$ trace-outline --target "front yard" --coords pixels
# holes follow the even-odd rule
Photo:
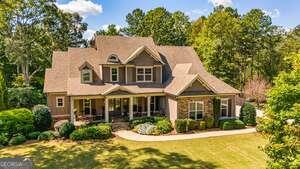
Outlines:
[[[266,164],[265,160],[266,156],[258,147],[264,145],[267,141],[259,134],[249,134],[200,139],[178,141],[156,142],[137,142],[116,138],[104,141],[85,141],[81,142],[65,141],[55,141],[31,143],[0,149],[0,157],[8,157],[23,156],[30,157],[34,162],[37,168],[85,168],[83,169],[92,168],[169,168],[211,168],[254,169],[265,168]]]

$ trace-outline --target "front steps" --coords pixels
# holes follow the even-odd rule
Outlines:
[[[129,125],[129,123],[127,122],[113,122],[112,125],[112,129],[113,131],[126,130],[130,130]]]

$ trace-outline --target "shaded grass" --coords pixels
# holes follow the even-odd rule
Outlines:
[[[258,146],[264,145],[266,141],[260,134],[246,134],[241,135],[218,137],[213,138],[160,142],[138,142],[130,141],[118,138],[114,138],[106,141],[85,141],[81,142],[63,141],[40,142],[20,145],[12,147],[8,147],[0,150],[0,157],[8,157],[25,156],[32,159],[37,168],[86,168],[117,168],[121,169],[134,168],[206,168],[223,168],[240,169],[265,168],[265,154],[259,150]]]

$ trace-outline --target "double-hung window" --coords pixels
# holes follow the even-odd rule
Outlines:
[[[191,101],[193,102],[189,102],[189,112],[188,114],[190,119],[198,120],[203,118],[204,112],[204,102],[202,101]]]
[[[56,97],[56,107],[64,107],[64,97]]]
[[[222,99],[221,100],[221,105],[220,112],[221,110],[220,114],[221,112],[221,117],[227,117],[228,115],[228,99],[226,98]]]
[[[84,83],[91,83],[92,81],[92,70],[90,69],[84,69],[81,71],[82,81]]]
[[[118,67],[111,67],[111,72],[110,70],[111,76],[111,82],[118,82],[119,81],[118,72]]]
[[[139,82],[152,82],[153,79],[152,74],[152,67],[137,67],[136,70],[136,81]]]

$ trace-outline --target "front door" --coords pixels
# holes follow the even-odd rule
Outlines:
[[[109,99],[109,114],[111,118],[116,120],[117,119],[122,119],[128,117],[129,107],[129,98],[112,98],[114,99]]]

